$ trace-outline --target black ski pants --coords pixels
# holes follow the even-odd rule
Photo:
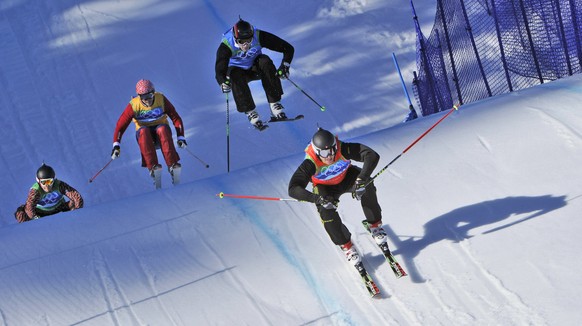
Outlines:
[[[326,209],[320,205],[316,205],[322,222],[326,231],[334,244],[338,245],[342,245],[350,241],[351,237],[351,233],[343,223],[338,213],[335,209]],[[361,170],[358,166],[350,166],[343,181],[336,185],[318,185],[314,187],[313,192],[329,199],[333,198],[338,203],[341,195],[351,190]],[[382,220],[381,209],[377,199],[375,184],[371,183],[366,187],[366,191],[362,197],[360,202],[367,222],[371,224]]]
[[[268,102],[272,103],[280,101],[283,94],[281,80],[277,77],[275,66],[270,58],[266,54],[262,54],[257,57],[252,68],[247,70],[237,67],[230,67],[229,73],[232,91],[238,112],[248,112],[254,110],[256,106],[248,83],[255,80],[261,80]]]

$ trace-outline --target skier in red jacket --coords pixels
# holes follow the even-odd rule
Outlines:
[[[161,169],[156,152],[156,148],[160,148],[174,184],[178,184],[181,169],[180,158],[173,143],[172,135],[168,120],[168,116],[172,120],[177,136],[177,145],[181,148],[186,148],[187,144],[184,135],[183,121],[172,104],[161,92],[156,92],[152,82],[141,78],[136,85],[136,92],[138,96],[134,97],[126,107],[117,122],[113,137],[113,147],[111,155],[112,159],[118,158],[120,154],[120,145],[123,134],[132,120],[136,127],[136,138],[142,155],[142,166],[147,168],[155,182],[156,188],[161,188]]]

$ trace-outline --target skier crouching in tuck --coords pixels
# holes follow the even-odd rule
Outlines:
[[[174,184],[178,184],[181,169],[180,158],[173,143],[172,134],[168,121],[168,117],[172,120],[177,136],[177,145],[181,148],[186,148],[187,144],[185,139],[182,119],[172,104],[162,93],[156,92],[152,82],[142,78],[136,85],[137,96],[131,99],[118,120],[113,136],[113,147],[111,155],[112,159],[118,158],[120,154],[120,145],[122,137],[129,124],[133,121],[136,127],[136,139],[140,149],[142,160],[142,166],[147,168],[157,188],[161,188],[161,171],[162,167],[158,162],[156,149],[158,145],[161,150]]]
[[[271,33],[256,28],[246,21],[240,19],[233,27],[223,34],[222,41],[217,50],[215,68],[215,77],[224,94],[232,91],[238,112],[245,113],[251,124],[259,130],[266,128],[257,111],[248,83],[254,80],[261,80],[263,88],[270,106],[272,119],[285,119],[286,115],[280,102],[283,92],[280,79],[286,79],[289,75],[289,69],[294,53],[294,47],[286,41]],[[262,53],[262,47],[283,54],[282,62],[277,70],[270,57]]]
[[[386,243],[387,237],[382,225],[381,207],[379,205],[376,194],[376,188],[373,183],[364,187],[378,163],[380,156],[372,149],[362,144],[342,142],[329,131],[319,128],[312,138],[311,142],[305,150],[306,155],[304,160],[291,177],[289,185],[289,195],[297,200],[315,203],[325,229],[334,244],[338,245],[345,254],[348,261],[356,266],[361,262],[360,255],[351,240],[351,233],[343,223],[336,209],[341,195],[354,189],[353,197],[361,201],[361,205],[372,235],[378,245]],[[362,168],[352,165],[351,160],[363,162]],[[306,188],[310,181],[313,185],[313,192],[309,192]]]

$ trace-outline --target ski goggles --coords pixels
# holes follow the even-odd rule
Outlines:
[[[251,44],[253,38],[251,37],[252,38],[240,39],[236,39],[236,42],[240,45],[246,45]]]
[[[153,99],[154,95],[154,91],[149,92],[144,94],[139,94],[140,99],[143,100],[148,100]]]
[[[54,178],[48,178],[46,179],[39,179],[38,182],[42,185],[46,186],[50,186],[53,185],[54,181]]]
[[[326,158],[334,155],[336,151],[335,144],[330,148],[328,149],[324,149],[314,148],[317,155],[322,158]]]

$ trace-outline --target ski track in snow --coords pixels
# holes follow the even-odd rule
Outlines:
[[[448,292],[449,283],[444,280],[429,279],[425,284],[429,294],[432,294],[432,298],[438,307],[437,309],[443,312],[447,320],[439,320],[443,318],[438,315],[433,315],[432,311],[418,311],[419,316],[423,316],[423,324],[430,324],[439,322],[443,324],[464,325],[469,325],[475,323],[475,318],[472,314],[456,309],[453,302],[449,303],[445,301],[448,297],[447,294],[442,292]],[[446,269],[450,267],[449,265],[442,265],[441,262],[430,259],[429,261],[433,267],[437,267],[443,275],[450,279],[455,280],[459,276],[454,273],[449,273]],[[454,280],[452,284],[457,283]]]
[[[165,317],[165,322],[171,322],[172,325],[177,325],[177,323],[173,320],[172,315],[168,310],[165,305],[163,301],[160,297],[160,294],[157,288],[156,283],[156,275],[150,266],[145,260],[141,258],[141,255],[137,253],[135,248],[131,247],[131,252],[136,261],[138,262],[140,269],[148,283],[149,290],[151,291],[153,297],[156,301],[161,311]]]
[[[337,302],[328,294],[323,289],[316,280],[316,278],[302,262],[298,259],[295,256],[276,234],[274,234],[268,225],[266,225],[261,215],[252,210],[246,209],[244,216],[262,231],[275,246],[291,266],[295,268],[315,293],[320,302],[323,307],[329,307],[326,311],[340,311],[340,318],[347,318],[342,310],[337,307]]]
[[[100,249],[95,249],[94,254],[93,261],[96,273],[100,282],[100,287],[107,306],[107,312],[103,313],[110,317],[114,325],[119,326],[129,323],[134,324],[140,324],[138,317],[134,310],[132,305],[119,285],[113,273],[108,265],[106,258]]]
[[[243,285],[247,283],[237,275],[236,270],[231,270],[228,274],[233,280],[232,284],[239,289],[246,297],[248,301],[255,310],[257,314],[262,320],[262,322],[268,324],[270,320],[268,315],[254,297],[252,293]],[[210,243],[202,233],[198,232],[200,239],[207,249],[213,254],[215,259],[220,262],[221,266],[226,270],[228,266],[218,252],[214,249]]]
[[[299,229],[295,226],[288,226],[296,230],[290,235],[294,241],[293,233],[298,232],[302,233],[301,238],[305,236],[305,232],[311,233],[321,246],[325,247],[328,243],[329,239],[320,237],[325,231],[320,221],[317,211],[311,208],[309,214],[300,213],[300,208],[293,204],[287,204],[291,210],[295,213],[294,216],[300,217],[296,220],[303,226]],[[333,321],[335,325],[356,325],[341,307],[330,306],[325,300],[330,300],[325,298],[326,294],[319,294],[320,291],[316,289],[318,300],[323,307],[328,307],[328,314],[302,325],[309,325],[318,321],[323,322],[324,320]],[[320,271],[308,272],[314,268],[310,268],[310,262],[305,260],[301,262],[309,265],[304,267],[305,271],[301,272],[312,274],[319,280],[318,284],[321,284],[323,276]],[[362,290],[366,290],[357,279],[355,283],[347,282],[339,282],[349,293],[355,288],[362,287]],[[295,240],[292,245],[287,245],[287,247],[299,248],[301,244]],[[298,205],[314,205],[310,203],[298,203]],[[339,277],[337,273],[334,273],[336,279]],[[353,292],[360,292],[359,289]],[[312,222],[317,220],[317,224]],[[339,257],[343,260],[345,258]]]
[[[495,321],[501,321],[505,319],[519,318],[519,320],[511,320],[511,324],[525,324],[542,325],[546,324],[544,319],[539,316],[539,314],[525,304],[518,294],[505,287],[502,281],[488,270],[471,251],[470,240],[461,238],[462,236],[454,231],[455,229],[447,225],[448,230],[457,237],[458,242],[448,243],[449,250],[454,251],[460,262],[456,266],[464,266],[465,271],[468,267],[473,271],[471,275],[480,274],[484,277],[475,279],[488,281],[488,284],[483,284],[483,288],[487,289],[488,294],[480,293],[468,293],[466,290],[459,293],[466,293],[467,298],[464,304],[469,312],[471,306],[481,307],[485,305],[491,306],[491,311],[496,311],[496,315],[491,318]],[[465,287],[459,280],[459,276],[451,275],[451,282],[458,283],[460,289],[474,289],[475,287]],[[480,301],[479,303],[469,304],[474,301]],[[473,316],[473,319],[480,320],[477,316]],[[490,300],[490,296],[494,296],[494,300]],[[447,268],[447,265],[442,268]],[[497,290],[494,293],[493,289]]]
[[[107,261],[102,249],[95,249],[93,263],[95,266],[95,272],[98,276],[100,287],[102,291],[104,301],[107,307],[107,311],[93,316],[77,322],[74,325],[82,324],[91,320],[97,320],[105,315],[109,315],[115,325],[125,325],[128,323],[127,319],[131,320],[131,324],[145,324],[140,322],[140,313],[136,312],[138,305],[147,301],[155,300],[159,309],[158,311],[165,316],[164,321],[173,325],[178,325],[179,323],[172,319],[172,314],[163,302],[162,297],[178,289],[188,286],[215,276],[232,269],[232,267],[223,269],[201,277],[197,279],[164,291],[158,290],[156,284],[157,275],[150,264],[147,263],[142,254],[138,253],[135,248],[128,248],[140,269],[143,274],[144,278],[134,277],[137,280],[146,278],[151,295],[137,300],[130,300],[121,288],[116,278]]]
[[[556,134],[563,138],[566,142],[571,148],[575,148],[579,147],[579,142],[582,141],[582,134],[578,131],[574,129],[566,124],[560,119],[554,116],[547,110],[541,108],[529,107],[529,111],[530,110],[536,113],[541,117],[543,122],[548,124],[555,130]]]

